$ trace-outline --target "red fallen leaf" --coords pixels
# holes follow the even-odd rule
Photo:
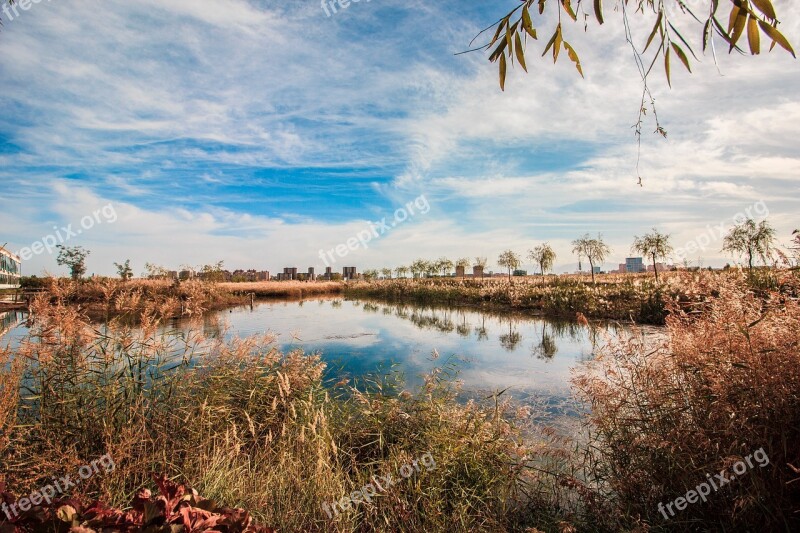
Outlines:
[[[252,520],[248,512],[242,509],[220,508],[212,501],[201,498],[195,490],[168,480],[163,476],[153,476],[161,494],[155,498],[147,488],[138,491],[132,501],[132,509],[127,511],[111,508],[96,500],[86,507],[79,499],[54,500],[51,504],[38,507],[19,517],[12,523],[0,521],[0,533],[16,533],[35,530],[51,530],[64,527],[66,519],[71,519],[73,525],[70,530],[76,533],[92,533],[105,530],[134,533],[150,526],[171,525],[173,530],[181,529],[186,533],[277,533],[274,529],[252,524]],[[0,491],[0,496],[15,501],[13,497]]]
[[[160,493],[166,504],[166,510],[170,513],[174,511],[186,493],[186,487],[175,483],[167,479],[165,475],[156,476],[154,473],[153,478],[159,488]]]
[[[196,524],[201,523],[214,515],[213,513],[204,510],[191,507],[187,504],[181,508],[177,514],[170,518],[169,523],[177,523],[182,522],[183,526],[189,531],[195,530]]]
[[[146,488],[141,488],[136,494],[132,500],[131,505],[134,510],[140,512],[144,512],[144,504],[150,500],[152,496],[152,494],[150,490]]]

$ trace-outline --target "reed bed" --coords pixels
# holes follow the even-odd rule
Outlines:
[[[277,352],[270,337],[224,340],[224,336],[204,337],[201,328],[171,332],[164,327],[163,303],[112,294],[104,304],[125,311],[98,327],[66,290],[39,296],[33,304],[31,334],[15,349],[0,349],[0,491],[24,494],[107,453],[116,461],[115,471],[89,479],[70,495],[83,499],[98,498],[124,511],[142,487],[152,487],[152,472],[189,485],[224,508],[244,508],[262,524],[280,531],[520,531],[533,532],[614,531],[793,531],[800,528],[800,313],[797,277],[777,272],[775,282],[756,288],[742,275],[680,277],[681,298],[668,300],[665,333],[654,339],[636,333],[609,346],[594,362],[577,370],[574,380],[576,395],[588,407],[582,433],[569,437],[529,423],[534,416],[498,394],[462,404],[455,400],[460,391],[445,367],[432,372],[419,391],[407,391],[389,376],[372,376],[360,382],[325,380],[325,363],[316,355]],[[770,465],[753,468],[707,498],[666,519],[658,508],[762,448]],[[393,475],[426,453],[436,464],[346,512],[329,518],[322,505],[352,494],[379,476]],[[136,328],[124,318],[138,312]]]
[[[566,276],[539,278],[517,278],[461,279],[453,278],[399,279],[364,282],[348,285],[345,292],[348,296],[377,298],[392,301],[406,301],[420,303],[437,303],[451,305],[477,306],[502,310],[516,310],[539,313],[547,316],[574,318],[578,312],[589,318],[635,321],[644,324],[664,324],[665,304],[668,299],[682,297],[683,275],[663,276],[667,279],[658,285],[653,278],[644,275],[598,276],[598,283],[592,284],[586,277]]]
[[[265,282],[221,283],[217,285],[219,289],[236,295],[253,294],[258,298],[303,298],[327,295],[338,295],[342,293],[344,288],[344,282],[310,282],[292,281],[274,282]]]
[[[117,466],[113,472],[91,478],[74,491],[77,498],[97,498],[124,510],[142,487],[152,487],[151,472],[190,484],[205,497],[228,506],[248,509],[258,522],[281,531],[517,531],[529,522],[548,527],[562,518],[556,508],[542,506],[532,513],[523,489],[535,494],[555,494],[559,487],[543,488],[554,481],[524,470],[533,457],[543,465],[552,459],[522,442],[520,415],[509,402],[496,398],[462,404],[455,401],[458,390],[440,369],[428,376],[424,389],[412,394],[387,377],[375,376],[361,383],[323,381],[325,366],[317,355],[277,352],[269,336],[230,340],[203,337],[201,330],[169,331],[163,328],[161,308],[145,306],[135,328],[120,316],[99,327],[65,295],[42,295],[33,303],[31,333],[17,349],[0,351],[0,360],[16,369],[3,374],[0,481],[8,492],[26,494],[57,476],[69,474],[96,458],[109,453]],[[347,512],[329,518],[321,504],[335,502],[368,484],[374,476],[398,475],[402,467],[429,453],[436,464]]]

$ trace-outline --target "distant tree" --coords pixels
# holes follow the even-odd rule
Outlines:
[[[653,265],[656,280],[658,283],[658,271],[656,266],[658,259],[666,260],[671,254],[673,249],[670,243],[670,236],[659,232],[655,227],[653,231],[641,237],[637,236],[634,237],[634,242],[632,246],[632,251],[640,253],[651,260]]]
[[[215,282],[219,282],[224,281],[225,277],[224,268],[224,261],[220,261],[215,264],[211,264],[203,265],[199,270],[201,278],[206,281]]]
[[[410,271],[409,267],[405,266],[400,266],[395,268],[395,272],[398,278],[403,277],[401,278],[405,278],[409,272]]]
[[[413,261],[410,267],[411,272],[413,277],[416,278],[420,277],[426,270],[427,265],[427,261],[422,259],[418,259]]]
[[[79,246],[73,247],[66,247],[62,245],[58,245],[59,253],[57,257],[57,265],[66,266],[70,269],[71,278],[76,281],[80,280],[86,273],[86,269],[85,262],[86,258],[91,252]]]
[[[432,277],[438,270],[437,264],[434,261],[423,261],[424,267],[424,271],[427,277]]]
[[[595,283],[594,263],[602,264],[606,257],[611,254],[611,249],[605,244],[600,234],[595,238],[591,238],[588,233],[581,238],[577,239],[572,242],[573,248],[573,252],[578,256],[579,260],[584,256],[589,260],[590,264],[592,283]]]
[[[800,262],[800,230],[795,229],[793,233],[794,239],[792,242],[792,249],[798,261]]]
[[[517,269],[521,262],[519,256],[510,250],[507,250],[498,256],[498,266],[502,267],[507,268],[508,272],[509,280],[511,280],[512,271]]]
[[[152,279],[165,278],[168,276],[169,271],[165,267],[153,264],[149,262],[145,264],[145,270],[143,274],[143,277]]]
[[[370,281],[376,279],[379,275],[379,274],[378,270],[373,269],[369,269],[364,271],[362,275],[365,280]]]
[[[552,270],[556,257],[556,253],[548,243],[541,244],[543,245],[538,245],[531,250],[529,250],[529,259],[539,266],[543,281],[546,272]]]
[[[392,269],[390,268],[382,268],[381,271],[382,276],[386,279],[391,279],[392,275]]]
[[[485,257],[475,257],[475,266],[477,266],[485,269],[488,264],[488,259]]]
[[[441,257],[435,262],[436,268],[443,276],[449,275],[453,268],[454,264],[451,260],[445,257]]]
[[[117,268],[117,272],[121,279],[124,281],[130,280],[133,276],[133,271],[130,265],[130,261],[131,260],[127,259],[124,264],[114,263],[115,267]]]
[[[775,236],[775,231],[765,219],[757,224],[753,219],[748,219],[730,229],[723,242],[722,251],[741,256],[746,254],[750,273],[752,275],[755,257],[760,258],[764,264],[771,258],[774,250]]]
[[[466,269],[470,267],[471,262],[469,258],[460,258],[455,262],[455,266],[458,268],[462,268],[466,270]]]

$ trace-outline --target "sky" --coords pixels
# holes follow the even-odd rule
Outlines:
[[[783,243],[800,224],[800,92],[800,63],[779,48],[756,58],[728,52],[718,40],[716,59],[699,51],[691,76],[674,64],[671,89],[658,67],[649,81],[667,139],[653,133],[652,112],[645,121],[638,172],[635,130],[642,85],[622,30],[621,13],[606,7],[606,25],[565,24],[566,35],[581,57],[585,80],[567,59],[539,58],[555,18],[553,10],[540,25],[540,41],[529,41],[528,71],[510,67],[505,93],[498,87],[497,68],[481,52],[465,54],[474,35],[516,5],[516,1],[363,0],[332,12],[316,1],[194,0],[42,0],[25,11],[0,15],[0,244],[24,253],[24,274],[67,274],[57,263],[53,242],[89,249],[88,273],[115,274],[114,263],[129,259],[138,275],[147,262],[175,269],[224,261],[225,268],[281,271],[285,267],[382,268],[408,264],[416,258],[487,256],[494,271],[499,253],[508,248],[523,256],[536,244],[548,242],[557,250],[557,271],[575,271],[578,263],[570,242],[586,233],[601,234],[612,248],[609,269],[629,256],[633,238],[656,228],[671,235],[673,245],[691,265],[719,266],[733,260],[721,251],[721,234],[743,216],[769,220]],[[774,0],[784,34],[800,48],[800,4]],[[692,43],[699,43],[701,28],[674,12],[675,19]],[[645,42],[653,17],[634,17],[636,42]]]

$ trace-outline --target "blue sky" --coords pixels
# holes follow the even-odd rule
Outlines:
[[[175,268],[225,260],[226,267],[277,270],[289,265],[324,267],[317,251],[331,249],[423,194],[431,206],[340,261],[364,268],[404,265],[416,258],[495,256],[508,247],[522,253],[543,240],[555,245],[561,270],[575,270],[569,241],[587,232],[602,232],[614,250],[612,265],[628,256],[632,238],[654,226],[672,234],[676,247],[695,241],[702,232],[761,201],[784,242],[800,223],[800,158],[796,144],[800,134],[799,63],[780,51],[757,58],[719,54],[719,72],[710,57],[703,57],[691,77],[676,70],[671,91],[659,73],[651,83],[669,139],[645,133],[641,161],[644,188],[636,185],[636,144],[632,132],[641,86],[616,13],[608,13],[605,27],[567,28],[582,59],[587,79],[579,78],[570,64],[529,56],[529,75],[512,71],[505,94],[497,86],[495,67],[480,54],[460,55],[478,29],[495,20],[516,2],[487,2],[363,0],[329,17],[317,1],[171,0],[129,2],[53,0],[36,4],[4,23],[0,36],[0,181],[0,242],[17,251],[110,204],[116,220],[97,223],[68,242],[91,249],[89,272],[112,274],[114,263],[130,258],[138,274],[147,261]],[[800,6],[776,0],[786,35],[800,47]],[[47,251],[25,263],[26,273],[66,272]],[[728,260],[714,243],[688,257],[694,264],[717,265]]]

